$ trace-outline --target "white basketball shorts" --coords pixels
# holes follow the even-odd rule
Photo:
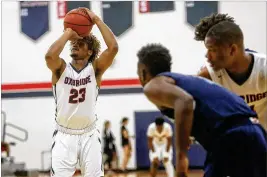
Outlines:
[[[99,130],[95,129],[91,131],[83,134],[74,135],[66,133],[56,130],[53,137],[54,141],[52,147],[52,161],[51,176],[56,177],[72,177],[76,170],[76,166],[79,161],[81,169],[82,176],[87,177],[100,177],[104,176],[104,171],[102,163],[102,157],[101,138]]]
[[[173,154],[173,150],[171,146],[169,152],[166,152],[166,148],[167,144],[165,144],[159,145],[155,144],[153,145],[154,147],[155,152],[152,152],[150,149],[149,153],[149,157],[151,162],[157,157],[159,161],[165,160],[164,159],[164,158],[168,158],[168,160],[172,161]]]

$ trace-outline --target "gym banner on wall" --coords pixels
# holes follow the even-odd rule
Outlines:
[[[131,1],[102,1],[102,16],[105,23],[110,27],[114,34],[118,37],[128,30],[133,26],[133,2]],[[121,20],[116,20],[119,19]]]
[[[90,2],[88,1],[58,1],[57,4],[57,10],[58,18],[60,19],[64,18],[66,14],[70,11],[79,7],[85,7],[89,9],[90,9]]]
[[[202,18],[210,15],[214,13],[218,13],[218,8],[219,2],[217,1],[187,1],[185,2],[186,14],[186,20],[187,22],[190,26],[194,27],[198,24],[201,19]]]
[[[143,13],[156,12],[163,12],[176,10],[174,8],[174,1],[139,1],[139,13]]]
[[[49,31],[49,2],[41,1],[21,1],[20,4],[20,14],[21,28],[21,32],[25,34],[33,40],[35,41],[37,40],[48,31]]]

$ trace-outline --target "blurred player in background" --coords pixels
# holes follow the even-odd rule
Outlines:
[[[114,170],[114,165],[113,161],[117,161],[117,154],[115,142],[115,138],[113,132],[111,130],[111,122],[109,121],[105,121],[104,125],[103,136],[103,155],[105,160],[104,161],[105,169],[108,170]]]
[[[206,55],[207,61],[206,66],[202,67],[198,75],[211,80],[221,85],[242,97],[245,101],[253,110],[257,112],[260,123],[264,126],[265,130],[267,130],[267,62],[266,55],[257,53],[248,49],[245,50],[243,33],[239,26],[234,23],[234,18],[229,16],[226,14],[213,14],[213,15],[203,18],[195,29],[195,39],[198,41],[204,41],[207,51]]]
[[[129,131],[128,131],[127,127],[129,120],[127,117],[124,117],[121,122],[122,123],[121,130],[121,143],[123,150],[123,159],[121,167],[121,170],[124,172],[126,172],[128,163],[131,156],[132,151],[132,147],[130,139]]]
[[[174,120],[175,127],[176,147],[176,169],[177,177],[184,177],[188,176],[188,164],[187,152],[190,141],[188,136],[192,135],[207,151],[207,156],[205,164],[205,177],[262,177],[267,175],[267,163],[266,159],[267,145],[266,133],[260,124],[254,123],[249,119],[258,115],[244,102],[243,99],[226,89],[213,82],[201,77],[185,75],[171,72],[172,59],[168,49],[159,44],[150,44],[141,48],[137,53],[138,59],[138,74],[141,84],[144,88],[144,93],[149,100],[156,105],[163,114]]]
[[[88,177],[97,177],[104,176],[102,165],[101,138],[100,132],[96,130],[97,118],[95,114],[95,106],[99,89],[101,82],[102,76],[112,63],[118,51],[118,45],[114,35],[107,25],[96,15],[86,8],[88,14],[101,33],[108,48],[98,57],[100,49],[100,44],[96,37],[91,34],[83,38],[79,36],[72,29],[68,28],[64,32],[50,47],[45,56],[47,67],[52,71],[52,79],[53,89],[56,105],[56,130],[54,133],[54,142],[52,146],[52,163],[51,176],[59,176],[69,177],[74,174],[76,165],[79,159],[82,175]],[[71,63],[68,63],[59,56],[68,41],[71,41],[70,57],[72,58]]]
[[[151,164],[150,171],[151,169],[151,175],[152,177],[156,177],[157,171],[158,166],[159,168],[160,162],[163,162],[168,177],[174,177],[174,168],[172,162],[173,151],[172,144],[172,139],[173,133],[170,124],[166,123],[162,117],[157,117],[154,122],[150,124],[147,130],[148,144],[149,152],[149,156]]]

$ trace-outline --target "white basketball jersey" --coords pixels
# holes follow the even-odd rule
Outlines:
[[[91,63],[88,63],[82,70],[78,71],[70,64],[66,64],[66,68],[60,77],[57,83],[53,87],[53,92],[56,104],[56,120],[57,124],[70,129],[83,129],[87,127],[96,120],[95,107],[98,94],[98,88],[96,80],[95,75],[94,69]]]
[[[267,61],[266,56],[265,54],[253,53],[247,52],[254,56],[254,63],[252,71],[248,79],[241,85],[240,85],[233,81],[224,68],[218,71],[214,71],[207,62],[206,66],[213,81],[219,84],[235,93],[244,99],[247,104],[255,111],[257,112],[259,119],[260,122],[265,128],[267,131]]]
[[[155,122],[154,122],[150,124],[147,131],[147,136],[149,137],[153,137],[153,144],[158,145],[162,145],[167,143],[167,139],[168,137],[172,137],[173,134],[171,126],[168,123],[164,122],[163,127],[163,129],[161,133],[160,133],[157,131]]]

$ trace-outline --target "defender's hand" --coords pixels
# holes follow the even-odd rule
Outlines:
[[[82,37],[78,35],[75,31],[70,28],[68,28],[64,30],[64,33],[68,33],[70,37],[69,38],[70,41],[74,41],[80,39],[82,39]]]

